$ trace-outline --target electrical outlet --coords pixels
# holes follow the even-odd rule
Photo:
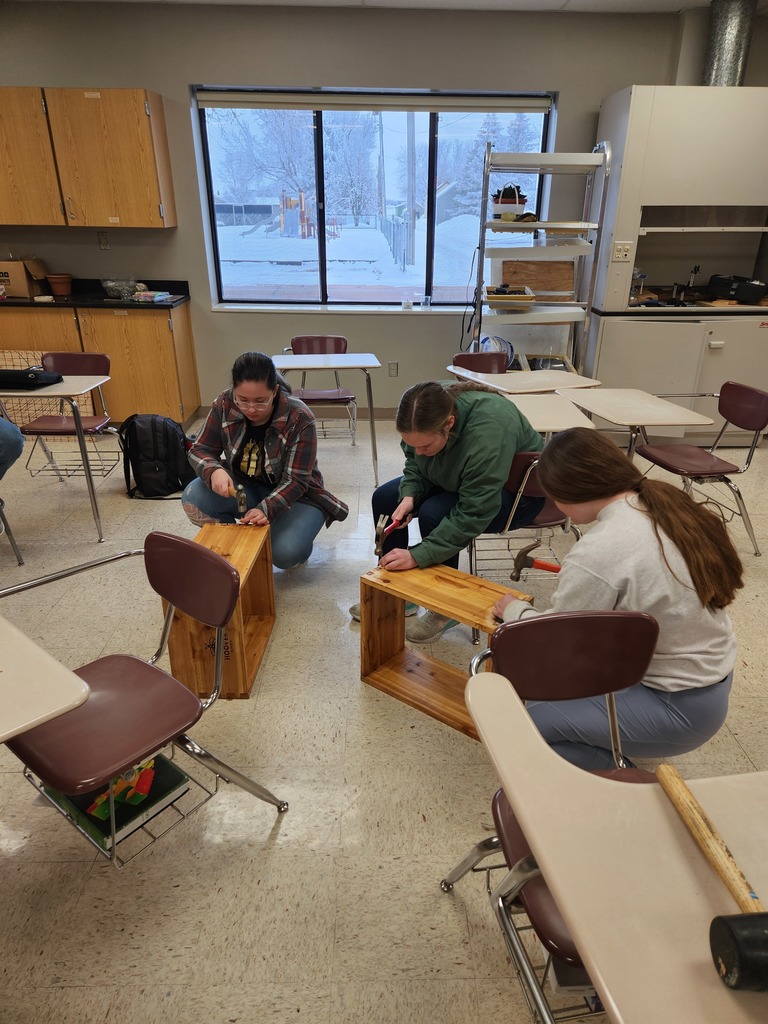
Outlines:
[[[108,233],[106,231],[102,231],[97,233],[99,249],[105,251],[110,250],[110,246],[108,237]]]
[[[615,242],[613,251],[612,260],[614,262],[630,262],[632,258],[632,243],[628,242]]]
[[[388,364],[388,377],[397,377],[399,374],[399,365],[397,361],[390,361]]]

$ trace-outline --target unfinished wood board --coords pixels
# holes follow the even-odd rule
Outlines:
[[[513,286],[528,286],[538,298],[553,294],[574,296],[574,261],[551,261],[502,260],[502,284]]]

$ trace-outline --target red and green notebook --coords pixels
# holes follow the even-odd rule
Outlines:
[[[127,799],[115,799],[116,837],[118,842],[138,829],[166,808],[189,789],[189,778],[174,762],[160,754],[156,754],[149,765],[130,786],[122,787],[122,793]],[[105,850],[110,850],[112,845],[108,795],[105,801],[103,787],[77,796],[67,796],[45,785],[44,792],[67,816]],[[136,802],[142,788],[147,788],[146,794]],[[94,809],[97,814],[89,813],[89,809]],[[104,807],[107,815],[102,816]]]

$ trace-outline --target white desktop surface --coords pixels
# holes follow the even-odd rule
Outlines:
[[[580,407],[613,423],[625,426],[664,426],[709,425],[714,422],[711,418],[641,390],[620,388],[601,388],[589,392],[569,393],[572,389],[558,389],[557,393],[562,395]]]
[[[613,1024],[763,1024],[768,1018],[768,993],[732,991],[720,981],[709,950],[708,931],[713,916],[740,913],[729,893],[704,858],[660,786],[630,784],[599,778],[568,763],[547,746],[508,681],[496,673],[484,672],[468,680],[466,702],[508,798]],[[758,893],[768,894],[768,815],[768,772],[688,781],[691,788]]]
[[[575,427],[585,427],[594,430],[594,423],[585,416],[571,401],[559,394],[547,393],[545,394],[508,394],[504,396],[517,407],[528,420],[533,428],[543,434],[549,434]]]
[[[277,369],[287,371],[294,370],[327,369],[332,370],[355,369],[372,369],[379,368],[381,364],[377,357],[371,353],[314,354],[300,355],[288,353],[273,356],[272,360]]]
[[[80,705],[88,698],[90,691],[86,683],[4,618],[0,615],[0,743],[43,723]]]
[[[67,375],[62,382],[32,389],[15,389],[3,388],[0,384],[0,398],[5,399],[21,398],[22,399],[75,397],[84,395],[110,380],[110,376],[100,375],[81,376],[73,375]]]
[[[599,380],[564,371],[552,370],[520,371],[510,371],[504,374],[486,374],[473,371],[451,364],[445,368],[460,379],[486,384],[504,393],[514,394],[521,393],[544,393],[573,388],[578,389],[596,388],[600,386]]]

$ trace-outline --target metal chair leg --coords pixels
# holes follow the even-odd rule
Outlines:
[[[288,809],[288,803],[279,799],[268,790],[217,758],[190,738],[187,734],[183,734],[174,740],[174,744],[199,763],[226,782],[234,784],[259,799],[276,807],[279,813],[285,813]]]
[[[451,891],[454,884],[466,874],[471,871],[482,861],[500,850],[500,841],[498,836],[494,835],[476,844],[451,870],[440,883],[441,890],[446,893]]]
[[[4,502],[0,498],[0,527],[1,525],[0,533],[5,533],[8,537],[10,544],[19,566],[24,565],[24,560],[19,549],[8,521],[4,512]]]
[[[726,476],[720,479],[731,491],[735,499],[747,533],[752,543],[755,556],[760,556],[761,552],[758,547],[753,527],[742,496],[740,490],[732,480]]]

